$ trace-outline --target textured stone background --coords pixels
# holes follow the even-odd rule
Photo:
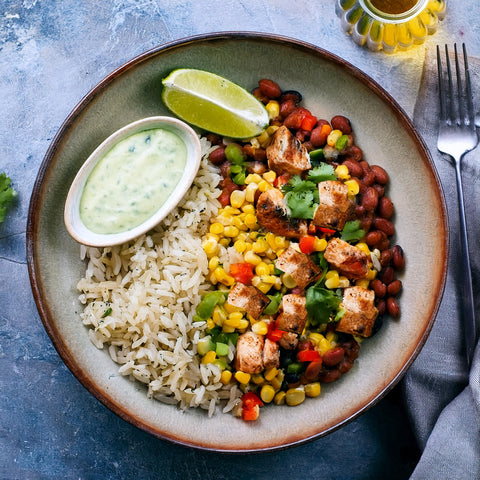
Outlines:
[[[64,119],[81,98],[108,73],[136,55],[162,43],[201,33],[236,30],[272,32],[310,42],[341,56],[369,74],[391,93],[408,114],[412,114],[421,77],[425,46],[392,56],[359,48],[340,29],[340,24],[334,12],[334,1],[274,0],[84,0],[1,0],[0,8],[0,171],[7,171],[20,196],[0,230],[0,476],[4,480],[29,479],[215,479],[252,478],[405,479],[413,469],[419,455],[405,415],[400,389],[396,389],[363,416],[333,434],[303,446],[275,453],[236,456],[197,451],[156,439],[126,423],[107,409],[85,390],[64,365],[44,331],[31,294],[25,255],[25,235],[29,198],[40,165],[48,146]],[[470,54],[480,55],[480,26],[478,0],[451,0],[446,18],[437,34],[426,43],[464,41],[470,46]]]

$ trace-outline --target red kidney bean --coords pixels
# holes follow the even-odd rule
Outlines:
[[[261,91],[264,95],[271,99],[275,99],[279,97],[281,97],[280,96],[282,92],[278,84],[272,80],[268,79],[261,79],[258,83]]]
[[[382,232],[381,232],[377,230],[371,230],[366,234],[365,238],[365,242],[370,246],[374,246],[378,244],[383,238],[382,237]]]
[[[221,146],[220,146],[214,150],[213,149],[209,155],[209,160],[211,163],[215,165],[219,165],[223,163],[226,159],[225,151],[225,147]]]
[[[386,301],[383,299],[378,299],[376,302],[376,307],[378,311],[378,315],[381,316],[385,314],[386,310]]]
[[[323,364],[327,366],[334,366],[338,364],[343,360],[345,355],[345,351],[343,348],[339,347],[335,347],[323,353]]]
[[[265,162],[266,160],[266,150],[263,148],[256,148],[254,152],[254,160],[260,162]]]
[[[385,192],[385,188],[381,185],[377,183],[374,183],[372,186],[377,192],[379,199],[382,198],[383,198]]]
[[[378,208],[378,212],[381,217],[387,219],[387,220],[391,218],[394,212],[394,207],[393,203],[389,197],[383,196],[379,201]]]
[[[312,130],[310,136],[310,140],[315,147],[320,147],[326,144],[327,139],[329,132],[323,129],[322,130],[323,125],[328,125],[328,121],[324,120],[325,119],[321,119],[317,121],[316,126]]]
[[[395,318],[398,318],[400,315],[400,308],[398,304],[398,303],[394,297],[388,297],[386,302],[387,310],[390,315]]]
[[[388,173],[381,167],[377,165],[374,165],[370,167],[375,176],[375,181],[382,185],[384,185],[388,183],[389,179]]]
[[[330,383],[335,381],[341,376],[341,372],[337,369],[328,369],[330,370],[325,370],[320,373],[318,379],[320,382],[325,383]]]
[[[347,117],[341,115],[337,115],[332,118],[331,121],[332,128],[335,129],[342,131],[342,133],[347,135],[352,133],[352,129],[350,121]]]
[[[372,187],[368,187],[362,195],[361,198],[361,204],[365,209],[366,211],[373,212],[376,208],[378,204],[378,195],[377,191],[373,188]]]
[[[295,136],[300,142],[304,143],[309,136],[310,136],[310,132],[305,130],[300,129],[295,132]]]
[[[386,266],[390,265],[390,264],[392,260],[392,253],[390,249],[386,250],[381,251],[380,259],[380,263],[382,267],[386,267]]]
[[[387,236],[393,236],[395,232],[395,228],[392,222],[384,218],[378,217],[376,217],[373,221],[373,226],[379,230],[383,231]]]
[[[285,118],[284,123],[285,126],[290,129],[298,130],[301,126],[302,121],[306,113],[309,111],[301,107],[298,107],[294,110]]]
[[[215,134],[208,134],[206,137],[209,142],[213,145],[222,145],[223,142],[222,137],[219,136]]]
[[[361,228],[367,232],[370,230],[373,220],[373,212],[366,212],[365,216],[362,218],[358,220],[360,220]]]
[[[355,212],[355,216],[358,220],[359,219],[365,215],[366,211],[363,205],[356,205],[354,210]]]
[[[314,360],[308,364],[304,373],[304,377],[310,382],[318,380],[320,373],[322,369],[322,365],[323,363],[321,359],[317,360]]]
[[[398,294],[401,291],[402,287],[402,283],[399,279],[392,281],[388,286],[387,291],[390,296],[394,296]]]
[[[355,160],[353,161],[359,162],[362,160],[363,156],[363,151],[358,146],[354,145],[352,145],[348,150],[346,153],[346,158],[350,160]]]
[[[388,286],[391,282],[395,280],[395,270],[390,266],[388,266],[380,272],[379,278],[384,284]]]
[[[256,99],[265,104],[267,104],[270,99],[261,91],[260,87],[256,87],[252,92],[252,94]]]
[[[281,117],[284,118],[288,117],[297,107],[296,102],[292,99],[288,99],[280,103],[280,107],[279,112]]]
[[[360,167],[361,166],[364,173],[364,175],[365,175],[371,171],[371,170],[370,166],[368,162],[364,160],[363,160],[359,162]]]
[[[387,292],[387,287],[382,281],[377,278],[375,278],[370,282],[370,286],[373,291],[374,291],[375,295],[378,298],[384,298]]]
[[[375,176],[373,172],[372,171],[368,171],[370,172],[365,173],[362,178],[363,183],[367,186],[371,186],[374,184],[375,180]]]
[[[352,177],[356,177],[360,178],[363,174],[363,170],[359,163],[353,159],[347,158],[347,159],[343,161],[343,165],[347,166],[349,173]]]
[[[384,238],[376,245],[376,248],[381,251],[387,250],[390,246],[390,242],[388,237],[384,234]]]
[[[396,270],[400,270],[404,269],[405,265],[405,261],[403,249],[398,245],[396,245],[391,248],[392,256],[392,261],[393,265]]]
[[[232,164],[228,161],[225,161],[221,164],[220,169],[220,173],[224,180],[222,181],[222,185],[220,186],[223,186],[223,181],[224,183],[227,178],[231,181],[229,178],[228,178],[231,165]]]
[[[302,100],[302,95],[297,91],[293,90],[283,91],[280,98],[280,102],[284,102],[284,101],[292,99],[295,103],[295,104],[299,104]]]

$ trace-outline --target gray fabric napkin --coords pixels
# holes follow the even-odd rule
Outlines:
[[[473,362],[469,371],[465,358],[464,328],[461,321],[460,286],[457,272],[459,254],[459,219],[454,167],[447,157],[438,152],[436,146],[439,112],[438,99],[436,52],[433,46],[426,51],[422,82],[414,112],[414,123],[429,147],[444,190],[450,226],[450,257],[446,288],[436,320],[426,344],[405,377],[402,385],[407,407],[416,437],[423,452],[419,462],[410,480],[467,480],[480,479],[480,346],[477,341]],[[480,311],[480,213],[480,147],[464,156],[463,181],[476,317],[478,330]],[[480,111],[480,58],[469,57],[469,61],[477,111]]]

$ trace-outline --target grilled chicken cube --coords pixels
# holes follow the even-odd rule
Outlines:
[[[299,288],[303,289],[308,285],[316,280],[321,273],[321,269],[313,261],[308,255],[297,251],[293,247],[288,247],[277,259],[275,266],[281,271],[289,274],[295,281]]]
[[[284,196],[280,190],[273,188],[262,193],[259,197],[257,202],[256,213],[258,223],[266,230],[280,236],[297,239],[307,234],[308,230],[307,222],[304,220],[293,218],[289,215],[289,211],[284,200]]]
[[[262,372],[264,368],[263,351],[264,353],[264,337],[251,331],[247,331],[239,336],[236,347],[235,365],[234,365],[236,370],[251,374],[256,374]]]
[[[310,158],[307,150],[302,144],[290,131],[287,127],[282,126],[275,132],[271,143],[266,149],[266,154],[269,168],[275,171],[279,175],[287,173],[292,174],[299,174],[311,168]]]
[[[368,272],[368,257],[362,250],[357,247],[352,245],[347,242],[337,238],[332,238],[328,243],[324,253],[325,259],[336,269],[342,274],[351,279],[357,279],[364,278]]]
[[[229,304],[243,309],[254,318],[258,319],[270,301],[267,295],[263,294],[260,290],[253,286],[248,286],[238,282],[231,289],[228,295],[227,302]]]
[[[264,342],[263,355],[263,360],[264,368],[267,369],[274,367],[277,368],[280,364],[280,352],[278,343],[265,338]]]
[[[279,346],[287,350],[294,350],[297,346],[299,341],[299,337],[296,333],[288,332],[284,332],[282,336],[278,342]]]
[[[372,331],[378,312],[377,308],[374,305],[375,295],[373,291],[359,286],[346,288],[344,291],[342,305],[345,311],[336,328],[337,331],[365,337],[369,337],[372,333]]]
[[[354,204],[348,197],[348,186],[343,183],[338,181],[329,180],[318,183],[319,197],[319,205],[315,211],[314,215],[313,222],[317,226],[330,228],[338,230],[342,230],[352,211]]]
[[[304,296],[296,294],[287,294],[282,297],[282,304],[281,306],[282,310],[277,319],[277,329],[297,334],[301,334],[305,326],[307,319],[306,300]]]

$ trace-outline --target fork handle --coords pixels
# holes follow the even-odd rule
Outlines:
[[[462,310],[464,318],[463,324],[465,329],[466,353],[468,366],[472,361],[476,340],[476,328],[474,310],[472,282],[468,243],[463,192],[461,173],[461,159],[455,161],[456,180],[459,209],[460,225],[460,232],[461,254],[459,266],[460,269]]]

